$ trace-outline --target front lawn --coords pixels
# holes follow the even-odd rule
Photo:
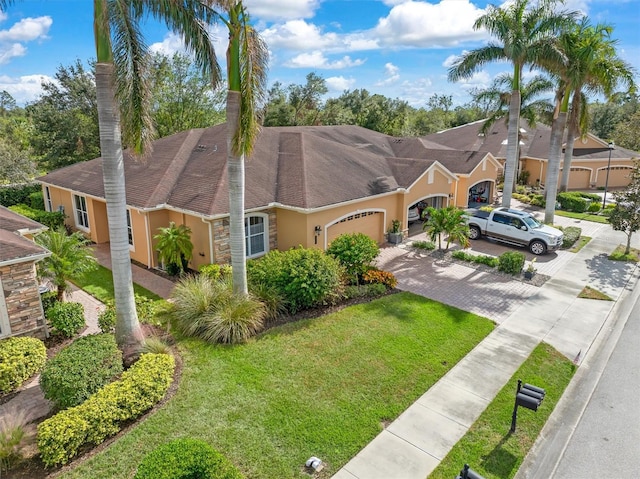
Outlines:
[[[477,473],[488,479],[508,479],[514,476],[574,374],[576,368],[574,364],[551,346],[543,343],[536,347],[532,353],[464,436],[452,449],[434,471],[429,475],[429,479],[450,479],[455,478],[466,462]],[[520,407],[518,409],[516,433],[510,433],[511,421],[518,379],[540,387],[546,390],[545,398],[536,412]]]
[[[382,423],[394,419],[437,381],[494,328],[493,323],[485,318],[408,293],[399,293],[345,309],[320,318],[301,321],[274,328],[242,345],[231,346],[211,345],[195,340],[181,340],[179,344],[184,361],[181,383],[176,395],[161,409],[105,450],[62,476],[66,478],[130,478],[144,455],[161,443],[177,437],[192,437],[205,440],[225,455],[249,477],[269,479],[308,478],[302,467],[310,456],[317,456],[328,464],[319,477],[328,478],[342,466],[382,430]]]
[[[73,283],[90,294],[103,303],[108,303],[113,301],[114,295],[113,279],[111,270],[99,264],[97,269],[80,277],[72,279]],[[155,301],[163,299],[154,293],[139,285],[134,283],[134,293],[148,298]]]

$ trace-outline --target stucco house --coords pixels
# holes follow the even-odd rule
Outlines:
[[[35,264],[40,260],[52,254],[33,242],[33,236],[47,228],[41,224],[15,213],[0,205],[0,338],[29,335],[43,339],[48,336],[47,327],[40,297]]]
[[[363,232],[382,244],[392,220],[399,219],[407,232],[409,209],[417,203],[439,207],[448,205],[467,206],[470,190],[481,184],[486,198],[492,200],[500,164],[491,153],[478,150],[462,151],[418,138],[397,138],[355,126],[304,126],[300,127],[264,127],[259,135],[252,156],[246,159],[245,208],[247,257],[258,257],[273,249],[285,250],[297,246],[326,248],[332,239],[345,232]],[[196,270],[201,264],[229,262],[230,258],[228,222],[228,196],[226,166],[226,124],[190,130],[154,141],[153,154],[145,161],[137,162],[125,151],[127,218],[132,259],[151,267],[159,266],[153,236],[171,221],[191,227],[194,253],[189,266]],[[69,227],[82,231],[95,243],[109,242],[102,172],[102,159],[98,158],[54,171],[38,179],[42,184],[47,210],[64,210]]]
[[[628,186],[629,182],[628,174],[633,167],[633,160],[640,157],[640,153],[613,145],[609,146],[607,142],[589,133],[584,139],[577,138],[574,144],[573,155],[569,177],[569,189],[578,189],[601,188],[605,186],[608,166],[610,161],[608,187],[612,188]],[[507,126],[504,121],[497,121],[486,134],[480,133],[480,129],[485,120],[481,120],[425,136],[426,140],[444,145],[454,149],[487,151],[503,163],[506,159],[507,139]],[[538,123],[534,128],[522,118],[520,129],[520,158],[518,172],[529,171],[529,185],[544,184],[546,175],[551,133],[551,127]],[[559,177],[562,177],[562,164]]]

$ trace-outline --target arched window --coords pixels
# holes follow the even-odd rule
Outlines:
[[[265,254],[268,250],[269,241],[268,234],[268,216],[265,214],[254,214],[245,217],[245,236],[246,254],[247,258],[257,257]]]

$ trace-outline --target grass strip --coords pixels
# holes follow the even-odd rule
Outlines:
[[[541,343],[535,349],[514,375],[464,436],[453,448],[436,469],[429,475],[429,479],[453,479],[467,462],[475,472],[487,479],[508,479],[514,476],[571,379],[576,369],[574,364],[551,346]],[[518,379],[545,389],[546,395],[541,405],[536,412],[519,407],[516,433],[509,433]]]
[[[579,298],[589,299],[600,300],[612,301],[612,298],[605,294],[589,286],[585,286],[581,292],[578,295]]]
[[[207,344],[196,340],[179,340],[184,360],[181,383],[176,394],[163,408],[120,438],[108,448],[62,476],[66,478],[130,478],[144,455],[160,444],[178,437],[188,437],[205,440],[240,468],[245,476],[254,479],[308,478],[302,467],[310,456],[317,456],[327,464],[322,477],[330,477],[379,433],[384,422],[393,420],[445,374],[495,327],[488,319],[409,293],[399,293],[347,308],[320,318],[300,321],[269,330],[242,345],[227,346]]]
[[[618,245],[616,248],[608,257],[610,260],[619,261],[637,262],[640,261],[640,250],[634,248],[630,248],[630,252],[626,255],[625,252],[626,247],[622,245]]]
[[[580,213],[572,212],[561,210],[555,210],[555,215],[560,216],[582,220],[605,224],[609,224],[607,216],[598,215],[589,213]]]
[[[576,242],[568,251],[574,253],[576,253],[580,251],[592,238],[587,236],[580,236],[578,240]]]
[[[114,292],[113,279],[111,270],[99,264],[98,269],[84,275],[72,279],[72,282],[77,286],[93,296],[100,301],[104,303],[112,302],[114,299]],[[134,293],[148,298],[155,301],[163,299],[156,294],[139,285],[134,283]]]

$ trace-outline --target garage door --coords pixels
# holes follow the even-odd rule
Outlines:
[[[361,233],[365,234],[381,244],[384,242],[384,231],[383,222],[384,214],[381,212],[364,212],[351,215],[330,226],[327,233],[327,240],[329,244],[338,236],[345,233]]]
[[[590,180],[591,170],[583,168],[574,167],[570,169],[570,173],[569,180],[568,189],[582,189],[589,188],[590,184]],[[559,174],[559,181],[558,185],[559,187],[562,177],[562,169]]]
[[[609,173],[608,187],[619,187],[628,186],[630,182],[629,176],[633,168],[622,166],[612,166]],[[599,171],[598,176],[597,187],[604,187],[606,181],[607,171],[608,170],[604,169]]]

